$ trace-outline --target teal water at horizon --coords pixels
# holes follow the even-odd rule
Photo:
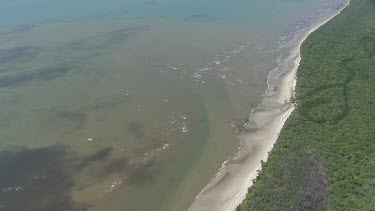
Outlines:
[[[21,24],[35,24],[61,22],[92,21],[135,19],[163,19],[177,21],[191,20],[194,21],[206,21],[245,26],[252,25],[272,24],[276,18],[282,18],[289,15],[288,10],[292,11],[307,5],[315,6],[311,0],[290,0],[286,1],[278,0],[265,1],[251,0],[238,0],[234,2],[223,0],[194,0],[190,1],[176,0],[146,0],[142,1],[136,0],[99,0],[95,1],[85,0],[81,0],[77,1],[73,0],[60,1],[56,0],[38,0],[34,1],[26,0],[0,0],[0,26],[5,26]]]
[[[189,1],[175,0],[64,0],[0,0],[0,211],[5,210],[115,210],[183,210],[189,207],[195,197],[208,183],[225,161],[235,155],[241,145],[238,135],[251,110],[259,103],[266,88],[268,72],[275,68],[280,49],[290,40],[298,27],[308,24],[319,12],[337,0],[193,0]]]

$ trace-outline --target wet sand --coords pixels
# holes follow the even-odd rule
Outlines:
[[[288,46],[289,55],[285,59],[279,60],[277,68],[270,72],[268,80],[268,87],[265,93],[263,101],[260,104],[250,115],[246,131],[242,136],[243,146],[235,159],[225,162],[220,170],[207,186],[202,190],[188,210],[200,210],[233,211],[242,202],[261,169],[261,163],[266,161],[286,121],[295,109],[295,105],[291,101],[294,95],[297,80],[296,75],[301,58],[300,50],[303,43],[309,35],[321,26],[340,13],[342,9],[349,5],[349,1],[343,1],[342,6],[334,8],[335,10],[325,14],[324,18],[320,18],[312,24],[298,31]]]
[[[224,0],[183,2],[160,1],[160,5],[145,5],[140,2],[134,13],[147,15],[133,19],[127,16],[109,20],[97,13],[90,10],[73,18],[69,6],[83,5],[85,0],[69,1],[60,4],[69,8],[59,8],[53,16],[59,13],[63,19],[6,28],[0,27],[0,135],[0,169],[5,169],[0,175],[0,208],[11,210],[146,210],[161,211],[187,210],[198,194],[216,174],[224,161],[232,158],[241,146],[237,131],[244,131],[249,111],[258,105],[267,86],[268,72],[277,66],[275,60],[281,47],[293,39],[296,23],[299,29],[311,24],[318,10],[326,7],[326,2],[337,2],[342,0],[305,1],[301,4],[292,0],[280,2],[252,1],[232,3]],[[17,13],[25,19],[32,18],[50,4],[47,0],[41,0],[43,6]],[[239,167],[249,156],[259,156],[255,153],[250,153],[236,160]],[[105,4],[114,9],[119,8],[117,1],[108,0]],[[286,71],[275,71],[277,80]],[[155,10],[155,14],[149,17],[146,11]],[[260,151],[254,143],[254,152]],[[9,16],[6,20],[13,20],[14,16]],[[250,169],[243,175],[248,177]],[[251,142],[246,150],[251,150]],[[82,20],[83,16],[92,18]]]

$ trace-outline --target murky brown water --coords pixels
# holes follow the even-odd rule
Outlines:
[[[309,8],[317,8],[317,4],[310,3],[302,6],[303,10],[285,18],[251,27],[218,23],[205,16],[207,21],[195,21],[194,17],[177,21],[165,20],[114,20],[83,22],[70,22],[2,27],[0,33],[0,210],[180,210],[188,208],[194,198],[215,174],[225,160],[234,156],[240,146],[240,142],[235,131],[240,129],[250,110],[259,103],[265,90],[268,71],[274,68],[275,51],[282,43],[288,30],[294,27]],[[290,5],[284,11],[294,11]]]

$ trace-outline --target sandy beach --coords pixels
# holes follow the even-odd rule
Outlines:
[[[295,105],[291,101],[294,95],[297,80],[296,75],[301,58],[300,50],[303,43],[309,35],[321,26],[340,13],[342,9],[349,5],[349,1],[344,1],[343,6],[327,14],[322,18],[306,28],[300,29],[287,47],[289,53],[287,57],[278,62],[278,67],[270,72],[268,79],[268,88],[265,93],[263,101],[259,104],[258,108],[251,113],[247,130],[241,137],[243,142],[243,146],[236,157],[231,160],[225,162],[220,170],[207,186],[202,190],[188,210],[198,210],[233,211],[242,202],[245,197],[249,187],[251,187],[258,174],[261,169],[261,161],[266,162],[269,155],[286,121],[295,109]]]

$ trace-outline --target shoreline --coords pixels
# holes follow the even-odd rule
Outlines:
[[[262,162],[266,162],[271,151],[279,136],[286,121],[295,109],[295,105],[290,102],[294,97],[297,80],[296,75],[301,59],[301,47],[310,34],[328,22],[337,15],[350,4],[350,0],[344,0],[342,6],[324,18],[309,26],[302,29],[306,31],[299,35],[298,30],[296,35],[290,42],[292,46],[286,49],[290,49],[289,54],[277,68],[270,72],[267,81],[268,87],[265,93],[262,101],[249,118],[248,133],[241,136],[243,142],[243,146],[234,160],[224,161],[223,166],[206,187],[199,193],[194,201],[189,208],[188,211],[201,210],[234,211],[237,207],[245,199],[248,190],[252,185],[262,167]],[[283,71],[278,72],[279,68]]]

